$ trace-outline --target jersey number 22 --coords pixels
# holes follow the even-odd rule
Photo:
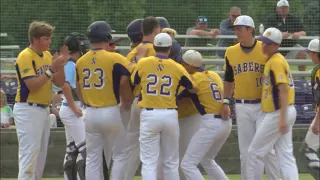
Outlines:
[[[148,74],[147,79],[148,81],[146,90],[146,94],[148,95],[152,95],[157,96],[155,95],[166,96],[171,96],[171,93],[170,88],[172,85],[172,80],[171,76],[167,75],[162,75],[164,76],[159,77],[155,74]],[[160,86],[160,92],[159,89],[157,87],[159,84]]]

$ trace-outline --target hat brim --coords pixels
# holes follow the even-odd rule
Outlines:
[[[227,27],[232,28],[239,26],[247,27],[251,27],[254,28],[254,27],[246,25],[231,25]]]
[[[277,43],[276,43],[264,36],[261,36],[257,38],[259,40],[265,43],[266,44],[272,45],[273,44],[279,44]]]

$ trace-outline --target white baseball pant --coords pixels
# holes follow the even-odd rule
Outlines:
[[[247,164],[247,176],[246,180],[255,180],[262,179],[264,173],[263,164],[263,160],[268,153],[275,147],[276,154],[279,161],[280,167],[284,180],[298,180],[299,176],[295,158],[293,154],[292,132],[292,128],[295,122],[297,113],[295,107],[292,105],[287,107],[287,115],[286,119],[288,128],[288,133],[281,135],[278,130],[278,125],[280,113],[279,110],[271,113],[266,113],[265,117],[258,128],[256,133],[253,139],[248,151]]]
[[[17,102],[14,106],[13,112],[15,121],[18,140],[19,146],[19,169],[18,180],[39,180],[42,178],[43,172],[45,165],[46,160],[48,143],[50,134],[49,109],[50,108],[46,108],[31,106],[27,103],[21,103]]]
[[[184,156],[190,141],[197,130],[199,129],[201,116],[200,114],[196,114],[187,117],[181,118],[179,120],[180,137],[179,140],[179,157],[180,161],[182,160],[183,156]],[[186,179],[180,167],[179,170],[180,180],[186,180]]]
[[[86,159],[86,179],[100,179],[102,174],[101,170],[102,160],[102,151],[105,146],[110,147],[114,147],[114,143],[116,138],[119,134],[122,125],[120,113],[120,109],[118,105],[112,106],[100,108],[90,107],[86,107],[85,114],[86,143],[87,156]],[[106,147],[105,151],[106,158],[111,152],[106,152]]]
[[[114,180],[124,180],[125,176],[124,169],[125,164],[127,163],[125,158],[126,138],[126,129],[130,118],[130,114],[131,110],[125,110],[120,108],[121,117],[122,121],[122,125],[121,127],[119,136],[117,136],[114,147],[112,149],[112,155],[113,163],[111,175],[111,179]]]
[[[220,166],[216,163],[214,159],[229,136],[231,132],[232,127],[232,123],[231,119],[226,121],[222,120],[220,116],[217,116],[213,114],[206,114],[201,117],[200,127],[199,128],[192,138],[190,142],[183,158],[181,162],[181,168],[187,180],[204,180],[204,178],[197,166],[198,166],[200,163],[205,170],[211,180],[219,179],[220,180],[224,180],[228,179],[226,175]]]
[[[74,141],[77,148],[78,147],[85,141],[85,127],[84,118],[82,117],[77,117],[75,113],[68,107],[70,106],[64,105],[67,103],[63,103],[60,109],[59,114],[60,117],[65,127],[66,144],[68,145],[72,142]],[[78,108],[81,108],[81,103],[80,101],[76,101],[75,103]],[[68,179],[65,173],[64,174],[64,180],[69,180]],[[85,147],[84,145],[81,150],[80,148],[79,151],[83,150]],[[63,161],[66,161],[66,157],[65,160]]]
[[[247,170],[246,169],[246,163],[248,155],[248,149],[261,122],[264,118],[265,114],[261,110],[261,104],[253,104],[235,103],[236,118],[238,135],[238,140],[240,153],[241,167],[241,176],[242,180],[248,180],[245,179]],[[280,178],[279,161],[278,163],[277,157],[273,149],[271,149],[269,154],[264,158],[264,164],[260,164],[262,169],[265,165],[266,173],[269,179],[275,180]]]
[[[161,160],[163,160],[163,166],[164,180],[179,180],[179,169],[178,171],[179,163],[179,131],[178,114],[175,109],[142,109],[140,117],[140,139],[139,137],[140,145],[140,157],[142,164],[141,172],[143,180],[157,180],[157,169],[159,158],[160,150],[162,154]]]

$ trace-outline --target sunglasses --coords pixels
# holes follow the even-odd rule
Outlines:
[[[241,15],[230,15],[234,18],[236,18],[240,16]]]
[[[198,22],[203,23],[207,23],[208,22],[207,18],[200,18],[199,17]]]

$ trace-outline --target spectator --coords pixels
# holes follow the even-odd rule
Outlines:
[[[209,29],[208,26],[208,19],[204,16],[199,16],[196,21],[195,26],[191,27],[187,29],[187,35],[196,35],[202,37],[214,37],[220,34],[220,30],[218,29]],[[188,39],[188,37],[185,42],[185,46],[188,47],[198,47],[213,46],[209,44],[208,43],[209,39],[198,39],[192,38]],[[202,54],[204,55],[208,55],[211,54],[207,51],[198,51]]]
[[[0,90],[1,92],[0,100],[1,110],[1,128],[7,128],[13,125],[13,113],[11,108],[7,105],[7,101],[5,92],[2,90]]]
[[[274,13],[268,16],[265,21],[264,26],[265,29],[272,27],[274,27],[278,29],[282,32],[283,40],[281,44],[281,47],[302,47],[301,45],[297,44],[297,40],[302,36],[306,36],[306,32],[304,30],[304,26],[298,17],[290,13],[289,12],[289,2],[286,0],[281,0],[277,2],[276,13]],[[281,51],[281,52],[285,57],[287,59],[306,59],[306,52],[297,50],[293,50],[289,51]],[[298,67],[299,71],[305,71],[307,66],[301,65],[299,66]],[[291,35],[292,39],[288,39]]]
[[[233,24],[236,18],[241,15],[241,9],[238,7],[234,6],[233,8],[232,6],[229,12],[229,18],[221,21],[219,29],[220,29],[221,35],[235,35],[235,32],[231,27]],[[228,47],[236,44],[237,43],[237,39],[236,38],[234,39],[219,39],[218,43],[217,44],[218,47]],[[225,50],[218,50],[216,53],[217,57],[222,58],[224,58],[225,52]]]

